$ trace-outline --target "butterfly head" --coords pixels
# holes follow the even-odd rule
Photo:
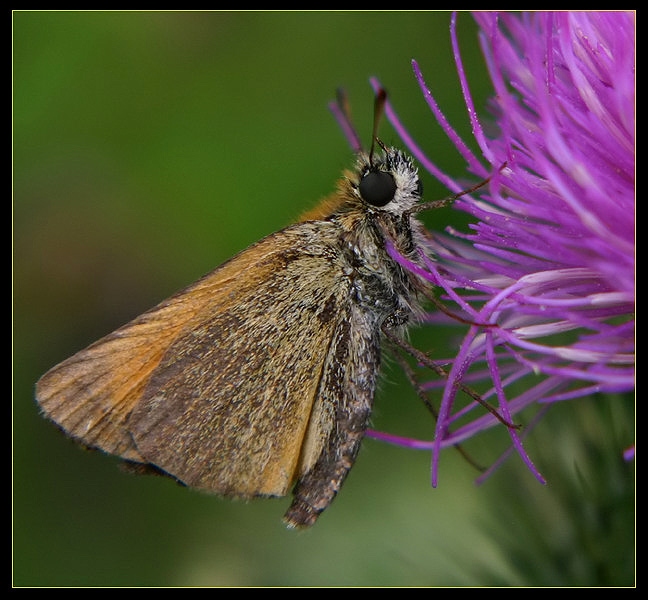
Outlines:
[[[422,183],[418,175],[418,171],[410,157],[397,149],[388,147],[381,144],[383,151],[380,155],[360,153],[354,175],[350,179],[354,194],[370,211],[382,211],[397,214],[401,214],[409,210],[421,201],[422,195]]]

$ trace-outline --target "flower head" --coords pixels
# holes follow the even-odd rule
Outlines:
[[[488,379],[492,388],[482,396],[510,423],[522,409],[536,408],[535,420],[554,403],[599,392],[614,393],[634,390],[635,219],[634,178],[635,14],[624,12],[479,13],[474,16],[481,28],[480,40],[495,92],[490,108],[499,132],[491,138],[483,130],[472,100],[460,57],[453,16],[451,34],[459,78],[481,157],[475,156],[446,120],[426,85],[418,65],[413,62],[415,75],[433,114],[466,161],[468,170],[479,178],[492,177],[487,187],[456,199],[455,207],[476,219],[466,234],[450,229],[444,234],[435,234],[428,253],[421,253],[426,267],[424,275],[471,323],[443,383],[443,395],[433,443],[435,474],[440,448],[455,444],[499,422],[492,414],[477,411],[478,402],[457,408],[457,383]],[[388,105],[386,114],[409,149],[424,167],[454,192],[461,192],[462,185],[436,167],[416,144]],[[541,480],[524,451],[519,431],[510,427],[512,445]],[[512,392],[514,382],[527,380],[524,392]],[[396,259],[409,268],[415,268],[392,250]]]

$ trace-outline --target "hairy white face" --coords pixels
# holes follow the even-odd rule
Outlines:
[[[371,159],[365,154],[360,154],[357,169],[360,179],[354,187],[356,195],[367,205],[373,209],[399,215],[415,206],[421,200],[422,192],[422,185],[418,175],[418,171],[409,157],[397,149],[387,147],[382,155]]]

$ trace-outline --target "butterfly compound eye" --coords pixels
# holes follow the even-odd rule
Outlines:
[[[369,204],[379,207],[384,206],[393,199],[396,189],[396,184],[392,175],[389,173],[381,171],[368,171],[362,179],[359,185],[359,191],[363,199]]]

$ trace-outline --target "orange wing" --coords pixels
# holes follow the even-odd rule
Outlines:
[[[270,236],[246,250],[184,290],[50,370],[37,383],[37,399],[45,414],[79,442],[134,461],[154,464],[189,485],[229,495],[285,494],[294,477],[324,361],[338,321],[331,314],[343,315],[349,284],[332,248],[309,243],[314,233],[312,223],[300,223]]]

